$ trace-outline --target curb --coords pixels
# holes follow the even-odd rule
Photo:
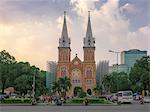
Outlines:
[[[120,106],[117,104],[90,104],[88,105],[87,106]],[[76,104],[65,104],[62,106],[86,106],[86,105]]]
[[[31,104],[0,104],[0,106],[34,106]]]

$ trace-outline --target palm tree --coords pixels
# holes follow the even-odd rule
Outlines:
[[[61,89],[60,85],[58,81],[54,81],[56,82],[53,82],[53,86],[52,87],[53,93],[57,93],[56,94],[58,93],[60,96]]]
[[[71,82],[69,78],[65,76],[66,77],[62,77],[58,79],[58,80],[53,83],[52,89],[54,93],[57,93],[61,96],[65,97],[67,92],[71,87]]]
[[[61,94],[64,98],[66,95],[67,91],[69,91],[69,89],[70,89],[72,85],[71,86],[71,81],[68,77],[64,76],[66,77],[62,77],[57,81],[61,82],[59,83],[61,88]]]

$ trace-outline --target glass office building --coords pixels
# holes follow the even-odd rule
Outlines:
[[[56,75],[57,67],[57,63],[54,61],[47,61],[47,68],[46,81],[46,88],[49,90],[51,90],[53,82],[56,80]]]
[[[133,67],[136,61],[137,60],[141,59],[143,56],[147,56],[147,51],[143,51],[136,49],[132,49],[127,51],[122,51],[121,54],[121,64],[125,64],[126,65],[130,68]]]

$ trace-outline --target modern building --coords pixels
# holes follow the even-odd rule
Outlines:
[[[47,61],[47,67],[46,80],[46,88],[51,91],[53,82],[56,80],[57,64],[55,61]]]
[[[133,67],[136,61],[137,60],[141,59],[143,56],[147,56],[147,51],[143,51],[136,49],[132,49],[127,51],[122,51],[121,54],[121,64],[126,64],[129,68]]]
[[[84,42],[83,48],[84,56],[83,61],[80,60],[77,55],[71,60],[71,49],[70,47],[71,41],[68,35],[66,19],[66,13],[64,13],[64,20],[62,32],[61,36],[59,40],[58,53],[58,63],[57,74],[57,78],[63,77],[66,76],[70,78],[71,80],[72,85],[71,90],[67,93],[69,96],[73,96],[75,87],[82,87],[85,92],[90,95],[94,94],[93,93],[93,88],[97,87],[96,86],[96,73],[95,54],[95,38],[93,37],[91,25],[90,16],[90,12],[89,12],[87,28],[86,34],[84,39],[83,40],[83,44]]]
[[[103,61],[99,61],[96,68],[96,82],[97,86],[103,85],[102,84],[102,80],[104,76],[105,75],[109,73],[109,61],[105,61],[107,60]]]
[[[122,51],[121,54],[121,64],[117,66],[116,64],[113,65],[109,67],[109,73],[116,72],[117,72],[117,68],[118,70],[118,72],[124,72],[128,74],[130,73],[131,66],[132,67],[133,67],[137,60],[141,59],[143,56],[147,56],[147,51],[143,51],[136,49],[132,49],[127,51]]]
[[[115,64],[109,67],[109,73],[112,73],[112,72],[118,72],[119,74],[120,72],[125,72],[126,73],[129,74],[130,71],[130,68],[126,64],[120,64],[117,66],[117,64]],[[117,68],[117,67],[119,67]]]

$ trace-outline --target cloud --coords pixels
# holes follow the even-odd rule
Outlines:
[[[85,15],[87,13],[84,13],[90,10],[94,10],[95,8],[95,4],[94,3],[100,0],[70,0],[70,4],[74,6],[73,9],[75,11],[76,11],[78,15],[83,15],[84,14]]]
[[[120,6],[120,11],[124,12],[125,11],[129,12],[127,13],[135,14],[139,11],[138,10],[133,4],[127,3],[126,4],[121,7]]]
[[[0,23],[0,41],[0,50],[6,49],[20,61],[28,61],[44,69],[45,69],[46,61],[55,59],[55,58],[57,54],[58,53],[53,51],[57,51],[53,49],[57,49],[57,44],[56,44],[58,39],[55,37],[58,37],[57,29],[51,21],[46,22],[42,21],[26,21],[23,23],[12,23],[7,25],[5,24]]]
[[[129,32],[127,38],[128,44],[129,42],[129,47],[131,48],[135,48],[144,49],[142,50],[146,49],[149,50],[150,46],[150,27],[146,26],[147,27],[143,27],[139,28],[136,32]]]
[[[63,13],[62,9],[67,8],[67,3],[61,4],[64,2],[57,0],[49,3],[47,0],[41,6],[42,0],[37,1],[33,0],[27,0],[31,2],[27,2],[16,0],[16,3],[10,2],[12,0],[7,0],[8,4],[0,2],[0,6],[5,6],[0,8],[0,50],[6,49],[20,61],[29,61],[30,63],[40,67],[40,68],[45,69],[47,59],[48,60],[53,60],[57,61],[58,53],[57,49],[58,45],[58,39],[60,38],[61,34],[63,19]],[[70,3],[68,7],[72,9],[71,11],[67,11],[67,23],[69,36],[71,39],[71,52],[74,59],[75,54],[79,52],[79,58],[83,57],[83,38],[86,33],[88,14],[89,9],[91,12],[91,22],[92,26],[93,34],[96,39],[96,61],[103,60],[110,60],[111,64],[116,63],[116,59],[115,55],[108,53],[109,48],[110,49],[118,51],[126,50],[134,48],[134,49],[149,50],[150,46],[149,41],[150,43],[150,27],[147,25],[140,27],[133,32],[129,30],[132,25],[130,19],[124,15],[124,10],[131,12],[138,8],[134,4],[127,3],[120,7],[119,6],[119,0],[108,0],[103,3],[99,7],[95,5],[100,0],[70,0]],[[66,7],[60,7],[65,5]]]
[[[59,16],[56,20],[57,24],[57,27],[60,31],[61,33],[62,29],[62,28],[64,20],[64,15],[61,15],[63,16]],[[70,18],[67,14],[66,16],[67,26],[68,30],[73,29],[71,27],[73,23],[72,18],[71,20],[71,16]],[[68,32],[70,32],[69,30]]]
[[[150,43],[149,45],[150,40],[149,35],[150,29],[148,26],[144,27],[142,27],[133,32],[131,31],[130,30],[130,22],[129,18],[125,18],[121,13],[122,10],[126,10],[134,13],[135,9],[132,4],[126,4],[120,8],[119,5],[119,0],[109,0],[100,7],[100,9],[95,8],[95,0],[71,0],[71,4],[75,7],[73,9],[79,16],[84,22],[83,25],[87,24],[87,12],[88,10],[92,10],[91,13],[91,19],[92,23],[93,33],[96,39],[96,59],[99,60],[108,59],[112,60],[111,63],[115,63],[114,57],[108,54],[108,50],[110,49],[118,51],[129,50],[127,49],[137,48],[142,50],[146,49],[147,51],[150,47]]]

